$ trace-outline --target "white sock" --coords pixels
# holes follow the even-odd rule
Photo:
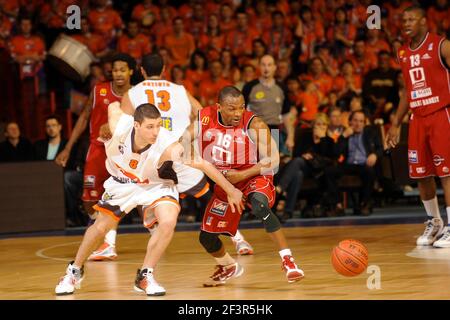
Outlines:
[[[422,202],[423,202],[427,215],[431,218],[435,218],[442,219],[440,215],[440,212],[437,198],[435,195],[435,197],[429,200],[424,201],[423,199]]]
[[[118,230],[112,229],[106,234],[105,238],[105,242],[112,246],[115,246],[116,241],[116,237],[117,231]]]
[[[234,242],[238,242],[244,240],[244,238],[242,234],[241,234],[239,230],[238,229],[235,235],[235,236],[232,237],[232,239]]]
[[[285,255],[286,256],[292,256],[292,253],[290,249],[288,248],[286,249],[280,250],[279,253],[281,258],[283,259]]]
[[[447,206],[446,209],[447,217],[448,225],[450,228],[450,206]]]
[[[235,261],[227,252],[224,256],[219,258],[215,257],[216,262],[220,265],[225,266],[235,263]]]

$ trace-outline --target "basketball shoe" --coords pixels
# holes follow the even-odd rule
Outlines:
[[[147,296],[162,296],[166,294],[166,292],[164,288],[158,284],[154,278],[152,270],[147,268],[142,270],[138,269],[135,281],[134,290],[138,292],[143,292],[147,294]]]
[[[69,264],[66,270],[66,274],[60,280],[58,284],[55,288],[56,295],[66,295],[73,294],[73,292],[81,287],[81,283],[83,279],[84,275],[84,267],[78,268],[73,267],[74,260]]]
[[[236,251],[238,254],[239,255],[253,255],[254,252],[252,247],[246,240],[242,240],[236,241],[232,238],[232,240],[235,246],[236,250]]]
[[[442,219],[437,218],[433,218],[428,220],[424,223],[426,226],[424,232],[417,240],[416,244],[419,246],[423,246],[432,245],[436,240],[442,233],[444,228]]]
[[[299,269],[297,265],[295,264],[294,259],[292,256],[287,255],[283,257],[282,262],[282,270],[286,271],[286,276],[289,283],[292,283],[300,280],[304,278],[304,274],[303,270]]]
[[[235,262],[235,263],[225,266],[221,265],[217,265],[215,270],[213,274],[203,285],[205,287],[213,287],[223,285],[231,278],[236,278],[242,275],[244,271],[244,269],[239,263]]]
[[[113,260],[117,258],[117,255],[115,247],[105,242],[95,251],[88,257],[88,261],[96,261]]]
[[[433,243],[433,246],[439,248],[449,248],[450,246],[450,229],[449,227],[445,227],[443,233],[441,237]]]

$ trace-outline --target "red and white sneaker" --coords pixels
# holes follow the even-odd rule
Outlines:
[[[253,248],[246,240],[234,241],[233,239],[233,244],[234,242],[236,249],[236,253],[237,251],[238,255],[253,255],[254,251],[253,252]]]
[[[138,269],[135,281],[134,290],[138,292],[143,292],[147,294],[147,296],[161,296],[166,294],[166,290],[161,286],[157,282],[154,278],[153,273],[150,269],[144,269],[142,270]]]
[[[304,274],[303,270],[299,269],[296,264],[295,265],[294,258],[288,255],[283,257],[282,262],[282,270],[286,271],[286,276],[289,283],[292,283],[300,280],[304,278]]]
[[[88,257],[88,261],[98,261],[113,260],[117,258],[117,255],[115,247],[105,242],[95,251]]]
[[[236,278],[242,275],[244,271],[244,269],[239,263],[235,262],[235,263],[225,266],[221,265],[216,265],[216,268],[213,274],[203,285],[205,287],[213,287],[223,285],[231,278]]]
[[[60,280],[58,284],[55,288],[55,295],[69,295],[74,293],[75,289],[79,289],[81,287],[81,283],[83,279],[84,273],[84,266],[79,269],[74,267],[73,266],[74,261],[69,263],[69,264],[66,270],[66,274]]]

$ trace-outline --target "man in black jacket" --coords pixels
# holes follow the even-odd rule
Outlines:
[[[9,122],[5,127],[5,134],[6,140],[0,143],[0,162],[10,162],[29,161],[33,160],[33,146],[29,140],[21,136],[20,128],[16,122]]]
[[[339,192],[337,182],[342,175],[355,175],[361,178],[362,184],[360,191],[360,213],[363,215],[369,215],[371,210],[370,203],[370,199],[374,188],[374,184],[376,176],[375,165],[382,155],[383,149],[379,136],[370,128],[365,126],[366,122],[366,114],[362,111],[354,111],[349,118],[350,127],[345,130],[338,141],[338,149],[341,157],[339,166],[325,168],[325,175],[329,204],[337,211],[341,211],[343,208],[341,203],[339,203]],[[359,211],[358,204],[354,204],[355,212]]]
[[[57,154],[59,154],[64,148],[67,142],[67,140],[61,137],[62,126],[57,116],[52,115],[47,117],[45,121],[45,126],[47,138],[42,140],[36,141],[34,145],[34,160],[54,160]]]

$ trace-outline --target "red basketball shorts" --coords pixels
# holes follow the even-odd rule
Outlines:
[[[106,156],[105,148],[103,144],[99,145],[100,144],[91,143],[86,157],[86,161],[84,171],[84,180],[82,200],[85,201],[96,201],[100,200],[104,190],[103,184],[110,176],[105,166]]]
[[[213,196],[211,198],[206,208],[202,223],[202,230],[211,233],[222,233],[234,236],[238,228],[241,216],[237,210],[233,213],[230,206],[227,201],[227,195],[221,188],[216,185]],[[249,180],[243,181],[235,185],[235,187],[242,191],[246,199],[251,193],[258,192],[264,194],[267,198],[269,203],[269,207],[272,207],[275,201],[275,189],[273,185],[273,176],[257,176]],[[249,201],[245,204],[251,208]]]
[[[431,176],[437,176],[441,177],[450,176],[450,107],[446,107],[426,116],[422,117],[414,115],[411,116],[409,127],[408,148],[409,174],[411,178],[419,179]]]

